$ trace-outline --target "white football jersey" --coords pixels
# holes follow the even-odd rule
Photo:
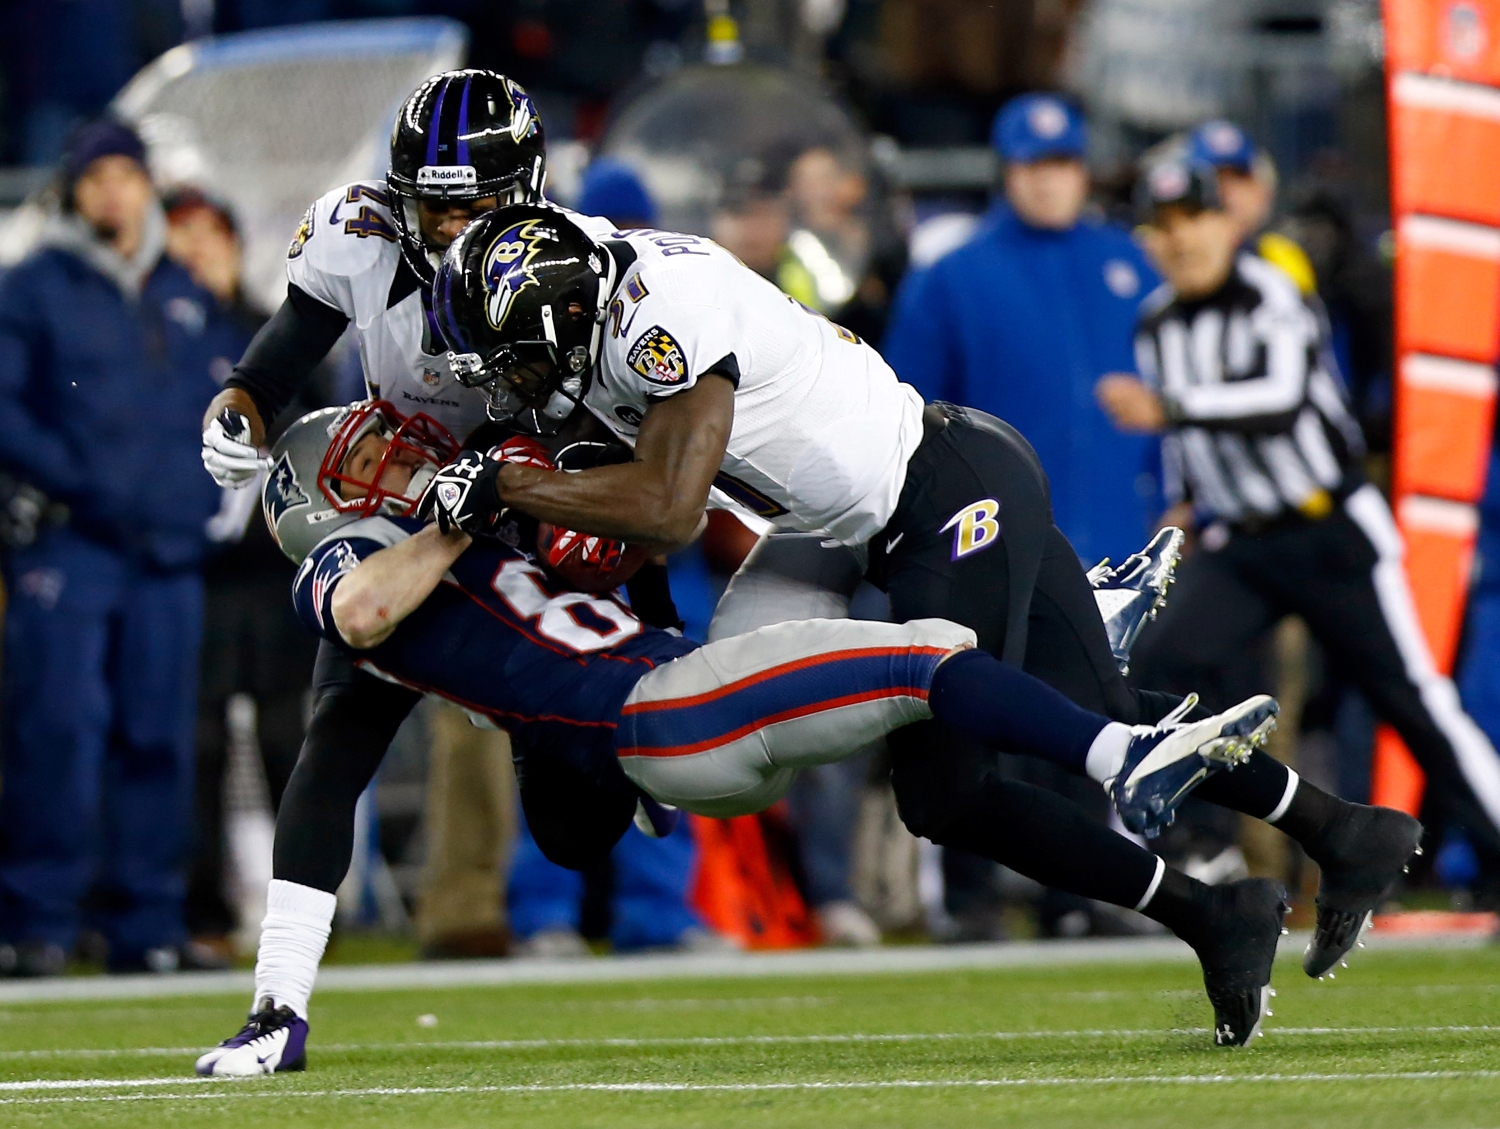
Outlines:
[[[405,268],[384,181],[351,183],[325,194],[308,209],[288,251],[288,282],[348,316],[356,329],[367,390],[372,397],[389,400],[406,415],[422,411],[434,418],[460,440],[486,420],[486,392],[463,387],[452,374],[447,358],[447,349],[430,324],[426,296],[414,272]],[[613,228],[606,220],[569,213],[569,217],[595,239],[607,236]]]
[[[719,495],[787,529],[823,532],[848,545],[864,543],[888,523],[904,483],[907,462],[923,438],[921,395],[900,380],[877,352],[848,331],[800,305],[707,238],[650,230],[613,232],[634,250],[636,259],[623,273],[607,309],[599,362],[583,402],[616,436],[632,446],[649,405],[691,387],[710,369],[738,371],[733,427],[716,486]]]

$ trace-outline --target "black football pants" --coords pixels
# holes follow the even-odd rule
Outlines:
[[[907,480],[890,524],[872,543],[869,578],[889,593],[894,620],[944,617],[975,629],[981,647],[1039,677],[1087,709],[1129,724],[1154,722],[1174,705],[1177,698],[1129,689],[1115,664],[1090,586],[1070,544],[1052,522],[1048,484],[1033,450],[1014,428],[986,414],[941,403],[927,408],[927,436],[909,463]],[[888,738],[896,797],[903,822],[919,837],[995,860],[1046,885],[1129,907],[1147,890],[1156,871],[1156,857],[1090,817],[1076,805],[1053,793],[1002,775],[998,753],[931,721],[900,729]]]

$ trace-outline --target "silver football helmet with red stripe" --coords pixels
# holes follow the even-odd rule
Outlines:
[[[289,427],[271,451],[271,469],[262,492],[262,507],[267,525],[284,553],[297,564],[331,532],[362,518],[382,513],[401,516],[413,513],[426,487],[440,468],[458,454],[459,444],[437,421],[422,413],[406,417],[387,401],[369,401],[308,413]]]

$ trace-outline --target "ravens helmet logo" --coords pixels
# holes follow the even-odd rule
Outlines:
[[[522,87],[507,77],[504,81],[512,109],[509,131],[513,140],[518,143],[536,130],[538,121],[538,116],[531,98]]]
[[[533,218],[510,225],[497,235],[486,252],[483,265],[484,282],[487,293],[486,312],[489,323],[495,330],[502,330],[517,295],[528,286],[538,285],[530,265],[541,252],[544,244],[555,239],[555,234],[538,219]]]

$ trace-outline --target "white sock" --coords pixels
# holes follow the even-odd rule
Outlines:
[[[1288,781],[1281,799],[1273,811],[1265,817],[1265,822],[1274,825],[1285,814],[1295,795],[1300,781],[1299,776],[1293,769],[1287,768]]]
[[[1119,722],[1110,722],[1096,736],[1089,748],[1086,759],[1086,772],[1089,777],[1102,784],[1118,775],[1123,765],[1132,734],[1131,727]]]
[[[262,924],[255,973],[255,989],[252,1012],[264,997],[271,996],[274,1006],[288,1005],[299,1017],[307,1018],[309,999],[330,931],[337,902],[334,894],[289,881],[273,879],[268,885],[267,912]]]

